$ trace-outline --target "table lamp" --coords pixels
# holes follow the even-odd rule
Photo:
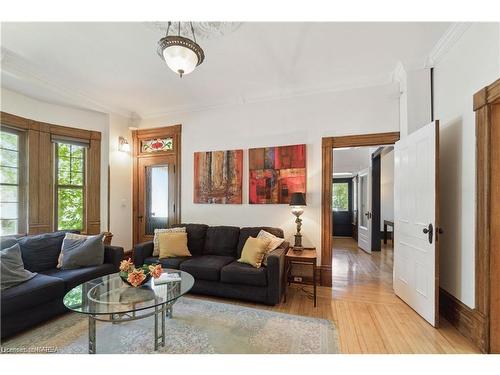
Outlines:
[[[296,192],[292,194],[290,202],[291,210],[292,214],[296,216],[295,222],[297,226],[297,233],[293,236],[295,236],[295,240],[294,249],[300,251],[303,249],[302,242],[302,236],[300,232],[301,231],[302,219],[299,219],[303,212],[303,209],[306,205],[305,194],[301,192]]]

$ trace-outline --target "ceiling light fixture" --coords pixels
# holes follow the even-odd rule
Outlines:
[[[204,61],[204,50],[196,43],[196,39],[192,22],[190,24],[193,40],[180,35],[181,29],[181,22],[178,23],[178,35],[169,35],[169,31],[171,26],[171,22],[168,22],[166,36],[159,40],[158,45],[157,53],[167,64],[169,68],[178,74],[182,79],[182,76],[190,73],[199,65]]]

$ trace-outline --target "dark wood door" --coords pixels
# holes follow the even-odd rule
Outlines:
[[[333,190],[332,219],[334,224],[333,227],[333,236],[340,236],[353,237],[353,232],[352,222],[353,220],[353,199],[352,178],[347,179],[343,178],[335,178],[333,181]]]

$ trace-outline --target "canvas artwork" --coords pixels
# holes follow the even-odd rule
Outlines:
[[[198,152],[194,153],[194,203],[225,204],[242,204],[242,181],[243,159],[243,150],[230,150],[224,151]]]
[[[297,192],[306,192],[306,144],[301,145],[283,146],[249,149],[249,204],[289,204],[292,193]]]

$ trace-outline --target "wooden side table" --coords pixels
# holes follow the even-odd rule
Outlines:
[[[292,247],[288,249],[288,250],[285,256],[285,263],[284,298],[284,302],[286,302],[287,293],[287,289],[288,283],[295,283],[307,285],[312,285],[313,287],[314,307],[316,307],[317,297],[317,287],[316,283],[317,277],[316,273],[317,269],[317,254],[315,248],[305,248],[301,251],[294,251]],[[312,266],[313,274],[312,280],[305,280],[302,277],[302,281],[295,281],[290,273],[292,266],[292,264],[296,264]]]

